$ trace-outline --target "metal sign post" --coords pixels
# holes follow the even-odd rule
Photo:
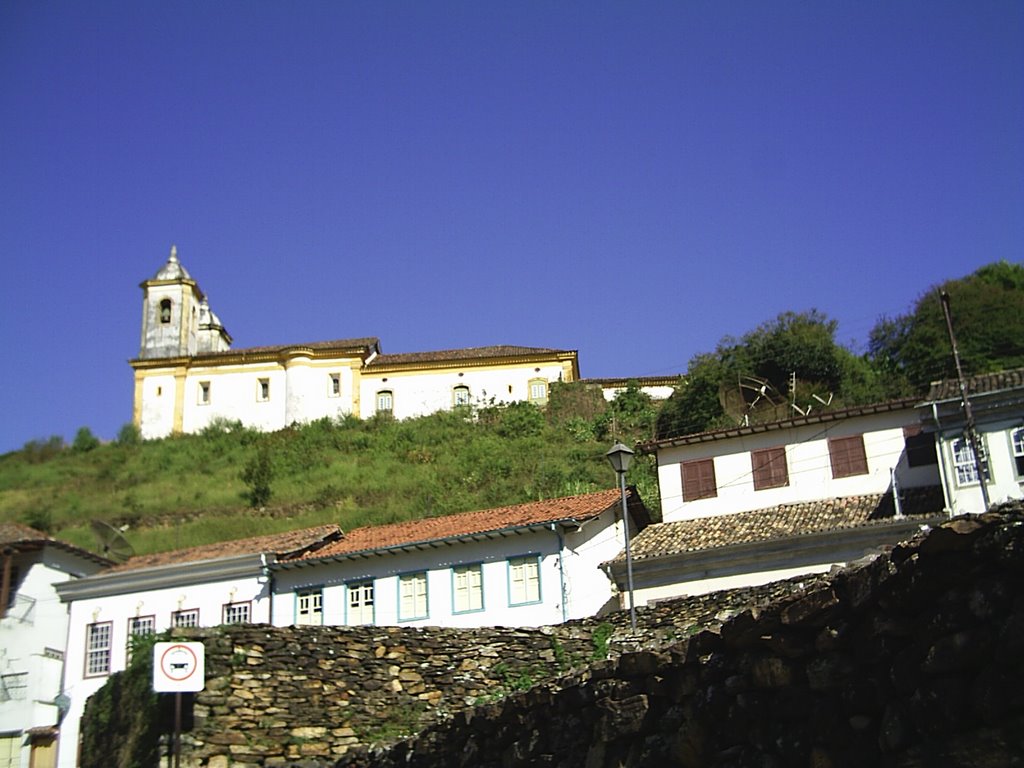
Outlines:
[[[181,693],[186,692],[197,692],[203,690],[205,685],[205,648],[201,642],[159,642],[154,644],[153,669],[153,690],[158,693],[175,692],[175,719],[173,744],[174,768],[180,768],[181,738]]]

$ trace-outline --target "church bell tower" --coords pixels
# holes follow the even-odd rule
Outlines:
[[[205,297],[196,282],[179,262],[176,246],[172,246],[168,260],[152,278],[139,285],[144,290],[140,359],[191,357],[200,352],[222,351],[229,348],[231,340],[218,319],[210,310]]]

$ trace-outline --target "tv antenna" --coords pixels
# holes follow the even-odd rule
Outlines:
[[[117,562],[124,562],[134,554],[134,548],[123,534],[128,529],[127,525],[116,527],[104,521],[98,520],[92,520],[90,526],[97,540],[102,556]]]

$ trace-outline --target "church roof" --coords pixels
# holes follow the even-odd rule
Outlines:
[[[273,345],[242,348],[234,348],[229,351],[205,353],[196,357],[218,356],[230,356],[265,355],[293,351],[309,350],[313,352],[327,350],[350,350],[364,348],[375,348],[379,343],[379,339],[375,337],[362,337],[356,338],[294,344]]]
[[[176,246],[172,245],[169,257],[167,261],[158,271],[153,279],[156,280],[178,280],[183,279],[190,280],[191,277],[185,268],[180,263],[178,259]]]
[[[390,354],[379,355],[372,361],[371,366],[382,366],[412,363],[417,364],[424,363],[508,357],[517,357],[541,355],[573,354],[572,350],[565,350],[508,345],[488,346],[421,352]]]

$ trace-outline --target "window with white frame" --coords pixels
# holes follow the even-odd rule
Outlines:
[[[270,398],[270,380],[267,378],[259,378],[257,384],[257,402],[267,402]]]
[[[296,625],[321,625],[323,621],[323,595],[322,588],[316,587],[296,591]]]
[[[1016,471],[1018,478],[1024,477],[1024,427],[1015,429],[1011,434],[1012,449]]]
[[[174,611],[171,615],[171,626],[177,628],[199,627],[199,608],[195,609],[189,609]]]
[[[535,404],[540,405],[546,404],[548,397],[548,380],[541,378],[535,378],[530,380],[528,384],[529,392],[528,397],[529,401]]]
[[[112,621],[89,624],[86,629],[86,655],[85,676],[90,677],[106,675],[110,673],[111,657]]]
[[[540,558],[535,555],[518,557],[508,559],[509,599],[509,605],[519,605],[539,602],[541,598],[540,587]]]
[[[965,485],[978,483],[977,465],[975,459],[975,455],[969,441],[966,437],[960,437],[953,442],[952,447],[955,473],[957,485]],[[990,471],[985,456],[984,445],[979,443],[982,453],[982,464],[986,480],[990,480]]]
[[[223,623],[228,624],[249,623],[251,614],[251,601],[223,604]]]
[[[346,623],[350,625],[374,624],[374,584],[372,580],[365,581],[353,582],[346,585],[347,597],[347,608]]]
[[[389,414],[393,412],[393,404],[394,400],[392,390],[380,390],[376,396],[376,413]]]
[[[457,407],[461,407],[470,405],[470,390],[468,386],[464,385],[458,385],[453,388],[453,406]]]
[[[419,572],[404,574],[399,577],[399,607],[398,620],[403,621],[428,618],[427,572],[423,571]]]
[[[199,382],[199,388],[198,403],[201,405],[208,405],[211,401],[211,384],[207,381]]]
[[[128,620],[127,635],[127,658],[129,662],[132,658],[132,654],[138,638],[155,633],[155,617],[151,615],[145,616],[130,617]]]
[[[452,568],[453,586],[453,612],[458,613],[470,612],[483,610],[482,573],[482,564],[476,564],[456,566]]]
[[[341,393],[341,374],[337,372],[329,373],[328,397],[339,397]]]

